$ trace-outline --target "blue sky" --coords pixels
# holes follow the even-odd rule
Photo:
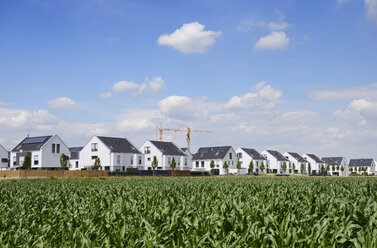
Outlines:
[[[203,145],[227,145],[253,147],[258,149],[273,148],[281,151],[314,152],[320,155],[343,155],[349,157],[377,157],[377,83],[377,0],[275,1],[231,1],[219,0],[177,1],[55,0],[23,0],[17,1],[1,1],[0,9],[0,143],[10,149],[28,133],[35,135],[57,133],[71,146],[84,145],[92,135],[126,136],[140,146],[145,139],[156,139],[155,126],[161,122],[167,127],[188,127],[213,130],[213,134],[198,134],[193,137],[193,148]],[[166,138],[184,146],[184,134],[166,133]]]

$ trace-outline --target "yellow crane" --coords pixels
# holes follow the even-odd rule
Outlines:
[[[187,139],[186,137],[187,145],[187,149],[191,152],[190,148],[191,134],[193,132],[206,132],[210,133],[213,131],[203,130],[194,130],[190,128],[185,129],[177,128],[163,128],[161,124],[160,123],[160,127],[158,126],[156,127],[159,132],[160,137],[160,141],[164,140],[163,139],[162,137],[163,131],[167,131],[182,132],[186,132],[186,133]]]

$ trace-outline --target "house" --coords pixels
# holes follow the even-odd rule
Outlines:
[[[286,172],[292,173],[292,170],[290,161],[284,156],[279,152],[274,150],[263,150],[262,155],[267,159],[268,163],[265,171],[268,173],[288,173]]]
[[[247,148],[238,148],[236,151],[239,162],[240,161],[242,169],[241,173],[248,173],[250,174],[254,172],[259,173],[260,171],[260,167],[262,163],[265,168],[267,167],[267,162],[266,158],[257,151],[255,149]],[[251,171],[250,172],[249,167],[251,160],[253,163],[253,170]]]
[[[8,168],[9,157],[9,153],[0,143],[0,169],[3,168]]]
[[[376,164],[374,160],[372,159],[350,159],[348,166],[348,169],[350,173],[354,173],[361,174],[364,172],[365,172],[368,174],[374,175],[375,173],[376,168]]]
[[[79,167],[80,151],[84,148],[82,147],[73,147],[69,148],[69,150],[70,154],[69,155],[69,170],[81,170],[80,165]]]
[[[308,170],[307,169],[309,164],[310,163],[297,153],[293,152],[287,152],[283,154],[292,164],[292,170],[294,174],[308,174]]]
[[[158,163],[157,170],[169,170],[173,169],[170,167],[173,157],[176,164],[176,170],[183,170],[188,167],[189,167],[187,155],[172,142],[160,141],[154,141],[148,140],[139,148],[143,153],[145,157],[145,169],[149,170],[153,170],[152,165],[153,158],[156,157]],[[187,160],[187,166],[186,163],[186,158]]]
[[[128,169],[143,169],[144,161],[144,156],[128,139],[124,138],[113,137],[94,136],[90,140],[81,150],[79,154],[79,169],[92,169],[95,161],[98,157],[100,159],[101,167],[100,169],[104,170],[115,171],[125,171]]]
[[[184,158],[186,157],[182,157],[182,159],[181,163],[183,166],[183,170],[191,170],[192,168],[192,159],[193,155],[191,153],[189,149],[185,148],[180,148],[183,153],[188,157]]]
[[[326,165],[327,164],[323,161],[317,156],[313,154],[303,154],[303,156],[301,156],[309,162],[308,168],[309,174],[317,174],[321,172],[321,169],[322,167],[325,171]]]
[[[211,171],[212,168],[210,166],[212,160],[215,165],[214,170],[214,174],[225,175],[229,173],[237,173],[237,167],[236,167],[238,159],[236,154],[234,150],[231,146],[219,146],[217,147],[201,147],[196,154],[194,154],[192,159],[193,167],[193,171]],[[226,161],[228,165],[228,169],[224,169],[223,166]]]
[[[31,168],[61,168],[60,157],[62,154],[69,155],[69,149],[59,137],[58,135],[49,135],[51,136],[28,137],[24,138],[11,152],[10,157],[10,168],[17,168],[22,167],[25,157],[29,155],[31,162]]]
[[[347,163],[345,158],[343,157],[322,157],[322,161],[324,161],[329,167],[330,171],[328,172],[332,175],[343,175],[341,176],[347,175],[348,169]]]

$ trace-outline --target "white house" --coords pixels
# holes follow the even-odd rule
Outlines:
[[[214,169],[215,174],[224,175],[228,173],[237,173],[237,167],[236,167],[238,159],[236,154],[234,150],[231,146],[221,146],[217,147],[201,147],[196,154],[193,155],[192,164],[193,162],[193,171],[211,171],[210,165],[213,160],[215,165]],[[226,161],[228,165],[228,169],[224,169],[223,166]]]
[[[17,168],[22,166],[26,155],[30,156],[31,161],[31,168],[61,168],[60,159],[61,154],[69,155],[69,150],[65,143],[60,139],[58,135],[49,135],[51,136],[27,137],[24,139],[11,151],[10,158],[11,159],[10,164],[10,168]]]
[[[290,161],[279,152],[278,151],[270,150],[265,150],[261,153],[267,159],[268,163],[266,171],[268,173],[288,173],[286,172],[292,173],[292,170]],[[286,166],[286,168],[284,171],[284,166]]]
[[[185,170],[190,167],[187,155],[172,142],[160,141],[154,141],[148,140],[139,148],[145,156],[145,169],[152,170],[152,162],[154,157],[156,157],[158,164],[157,170],[171,170],[170,165],[174,157],[176,164],[176,170]]]
[[[319,158],[319,157],[313,154],[304,154],[301,156],[309,162],[308,168],[310,168],[309,173],[310,174],[317,174],[321,172],[321,167],[326,168],[326,163]]]
[[[101,163],[101,170],[118,171],[125,171],[128,169],[143,169],[144,165],[144,157],[142,153],[131,143],[125,138],[112,137],[94,136],[90,140],[81,150],[79,154],[79,169],[92,169],[96,158],[99,158]]]
[[[81,170],[80,165],[80,160],[79,162],[80,156],[80,151],[84,148],[82,147],[73,147],[69,148],[69,150],[70,154],[69,155],[69,170]]]
[[[184,157],[180,158],[182,159],[181,161],[182,166],[183,164],[183,170],[191,170],[192,168],[192,158],[193,156],[190,151],[186,148],[180,148],[183,153],[187,156],[186,158]]]
[[[372,159],[350,159],[348,166],[349,168],[349,172],[352,173],[362,174],[365,170],[367,174],[375,174],[376,170],[376,164],[374,160]]]
[[[0,143],[0,168],[8,168],[9,154],[9,153]]]
[[[260,166],[263,164],[266,170],[268,164],[266,158],[257,151],[255,149],[245,148],[238,148],[236,151],[239,162],[240,161],[242,169],[241,172],[243,174],[249,173],[250,174],[254,172],[259,173],[260,171]],[[249,165],[252,160],[253,164],[253,170],[249,172]]]
[[[293,152],[287,152],[283,155],[291,162],[292,166],[292,170],[294,174],[308,174],[308,170],[307,170],[309,162],[297,153]]]
[[[324,161],[330,169],[329,172],[331,175],[344,176],[348,174],[348,166],[345,158],[343,157],[322,157],[322,161]]]

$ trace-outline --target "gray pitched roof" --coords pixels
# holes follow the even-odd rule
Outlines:
[[[373,159],[351,159],[349,162],[349,166],[363,166],[367,167],[372,165],[373,161]]]
[[[309,161],[306,160],[301,156],[297,153],[292,152],[288,152],[289,156],[290,155],[294,158],[300,163],[305,163]]]
[[[153,145],[163,153],[163,155],[180,156],[186,156],[175,144],[171,142],[159,141],[150,141]]]
[[[313,154],[305,154],[312,159],[317,163],[323,163],[325,162],[320,159],[320,158]]]
[[[343,157],[323,157],[322,160],[323,161],[327,163],[329,165],[341,165],[342,161],[343,161]]]
[[[112,153],[131,153],[140,154],[141,152],[129,142],[126,138],[106,137],[100,136],[96,136],[107,146],[108,146]]]
[[[185,151],[189,148],[180,148],[183,152],[187,152]]]
[[[244,151],[255,160],[266,160],[266,158],[257,151],[255,149],[245,148],[240,148]]]
[[[288,161],[289,163],[289,160],[280,153],[280,152],[272,150],[267,150],[267,152],[268,152],[273,156],[279,161]]]
[[[199,160],[218,159],[222,159],[226,156],[227,152],[231,149],[231,146],[220,146],[218,147],[201,147],[196,154],[194,154],[192,159],[195,160]]]
[[[79,159],[79,154],[83,147],[71,147],[73,148],[69,148],[70,154],[70,159]]]
[[[44,136],[32,137],[27,137],[20,142],[12,151],[12,152],[16,152],[21,150],[26,151],[33,151],[40,150],[43,145],[49,140],[51,139],[52,135],[48,136]]]

